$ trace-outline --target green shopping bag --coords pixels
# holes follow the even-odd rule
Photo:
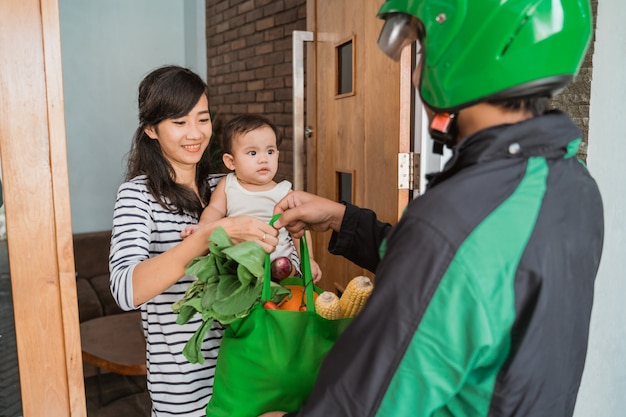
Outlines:
[[[271,276],[269,254],[265,261],[264,285],[260,303],[254,307],[249,315],[230,324],[225,331],[219,352],[216,367],[213,394],[206,408],[207,417],[256,417],[264,412],[276,410],[297,411],[309,396],[317,376],[321,363],[337,338],[352,319],[328,320],[323,318],[314,311],[314,289],[306,240],[304,236],[300,239],[303,279],[299,280],[305,287],[307,311],[268,310],[263,308],[264,301],[269,300]]]

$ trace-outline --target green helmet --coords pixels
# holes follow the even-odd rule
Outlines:
[[[422,101],[437,112],[453,112],[481,101],[507,100],[532,95],[551,96],[561,91],[577,74],[591,37],[592,25],[591,7],[587,0],[388,0],[379,8],[378,17],[386,20],[378,40],[380,48],[394,59],[398,59],[402,48],[416,40],[422,44],[422,68],[419,91]]]

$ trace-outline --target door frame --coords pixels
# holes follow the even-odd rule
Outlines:
[[[86,412],[72,238],[63,95],[59,11],[58,0],[30,0],[0,3],[0,48],[3,52],[0,80],[0,160],[2,168],[7,234],[23,412],[23,417],[56,416],[85,417]]]

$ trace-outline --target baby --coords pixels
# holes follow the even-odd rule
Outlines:
[[[224,153],[222,158],[225,166],[232,171],[220,180],[211,196],[210,202],[203,211],[198,224],[188,226],[181,233],[181,237],[187,237],[203,224],[214,221],[226,216],[236,216],[247,215],[270,222],[275,204],[291,191],[291,183],[285,180],[277,184],[274,179],[278,169],[279,146],[281,139],[280,131],[269,120],[260,115],[244,114],[233,118],[224,127],[222,145]],[[279,241],[275,251],[269,256],[272,261],[280,257],[286,257],[291,260],[292,268],[290,276],[300,273],[299,242],[291,237],[285,229],[280,229],[279,234]],[[309,246],[311,271],[314,282],[321,280],[321,271],[318,264],[313,259],[312,251]],[[310,236],[308,231],[307,238],[310,242]]]

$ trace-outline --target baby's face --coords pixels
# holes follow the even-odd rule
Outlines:
[[[273,179],[277,172],[279,152],[276,145],[276,137],[274,132],[269,126],[264,126],[233,138],[231,159],[230,164],[225,160],[226,166],[235,172],[238,179],[242,185],[256,186],[273,186]]]

